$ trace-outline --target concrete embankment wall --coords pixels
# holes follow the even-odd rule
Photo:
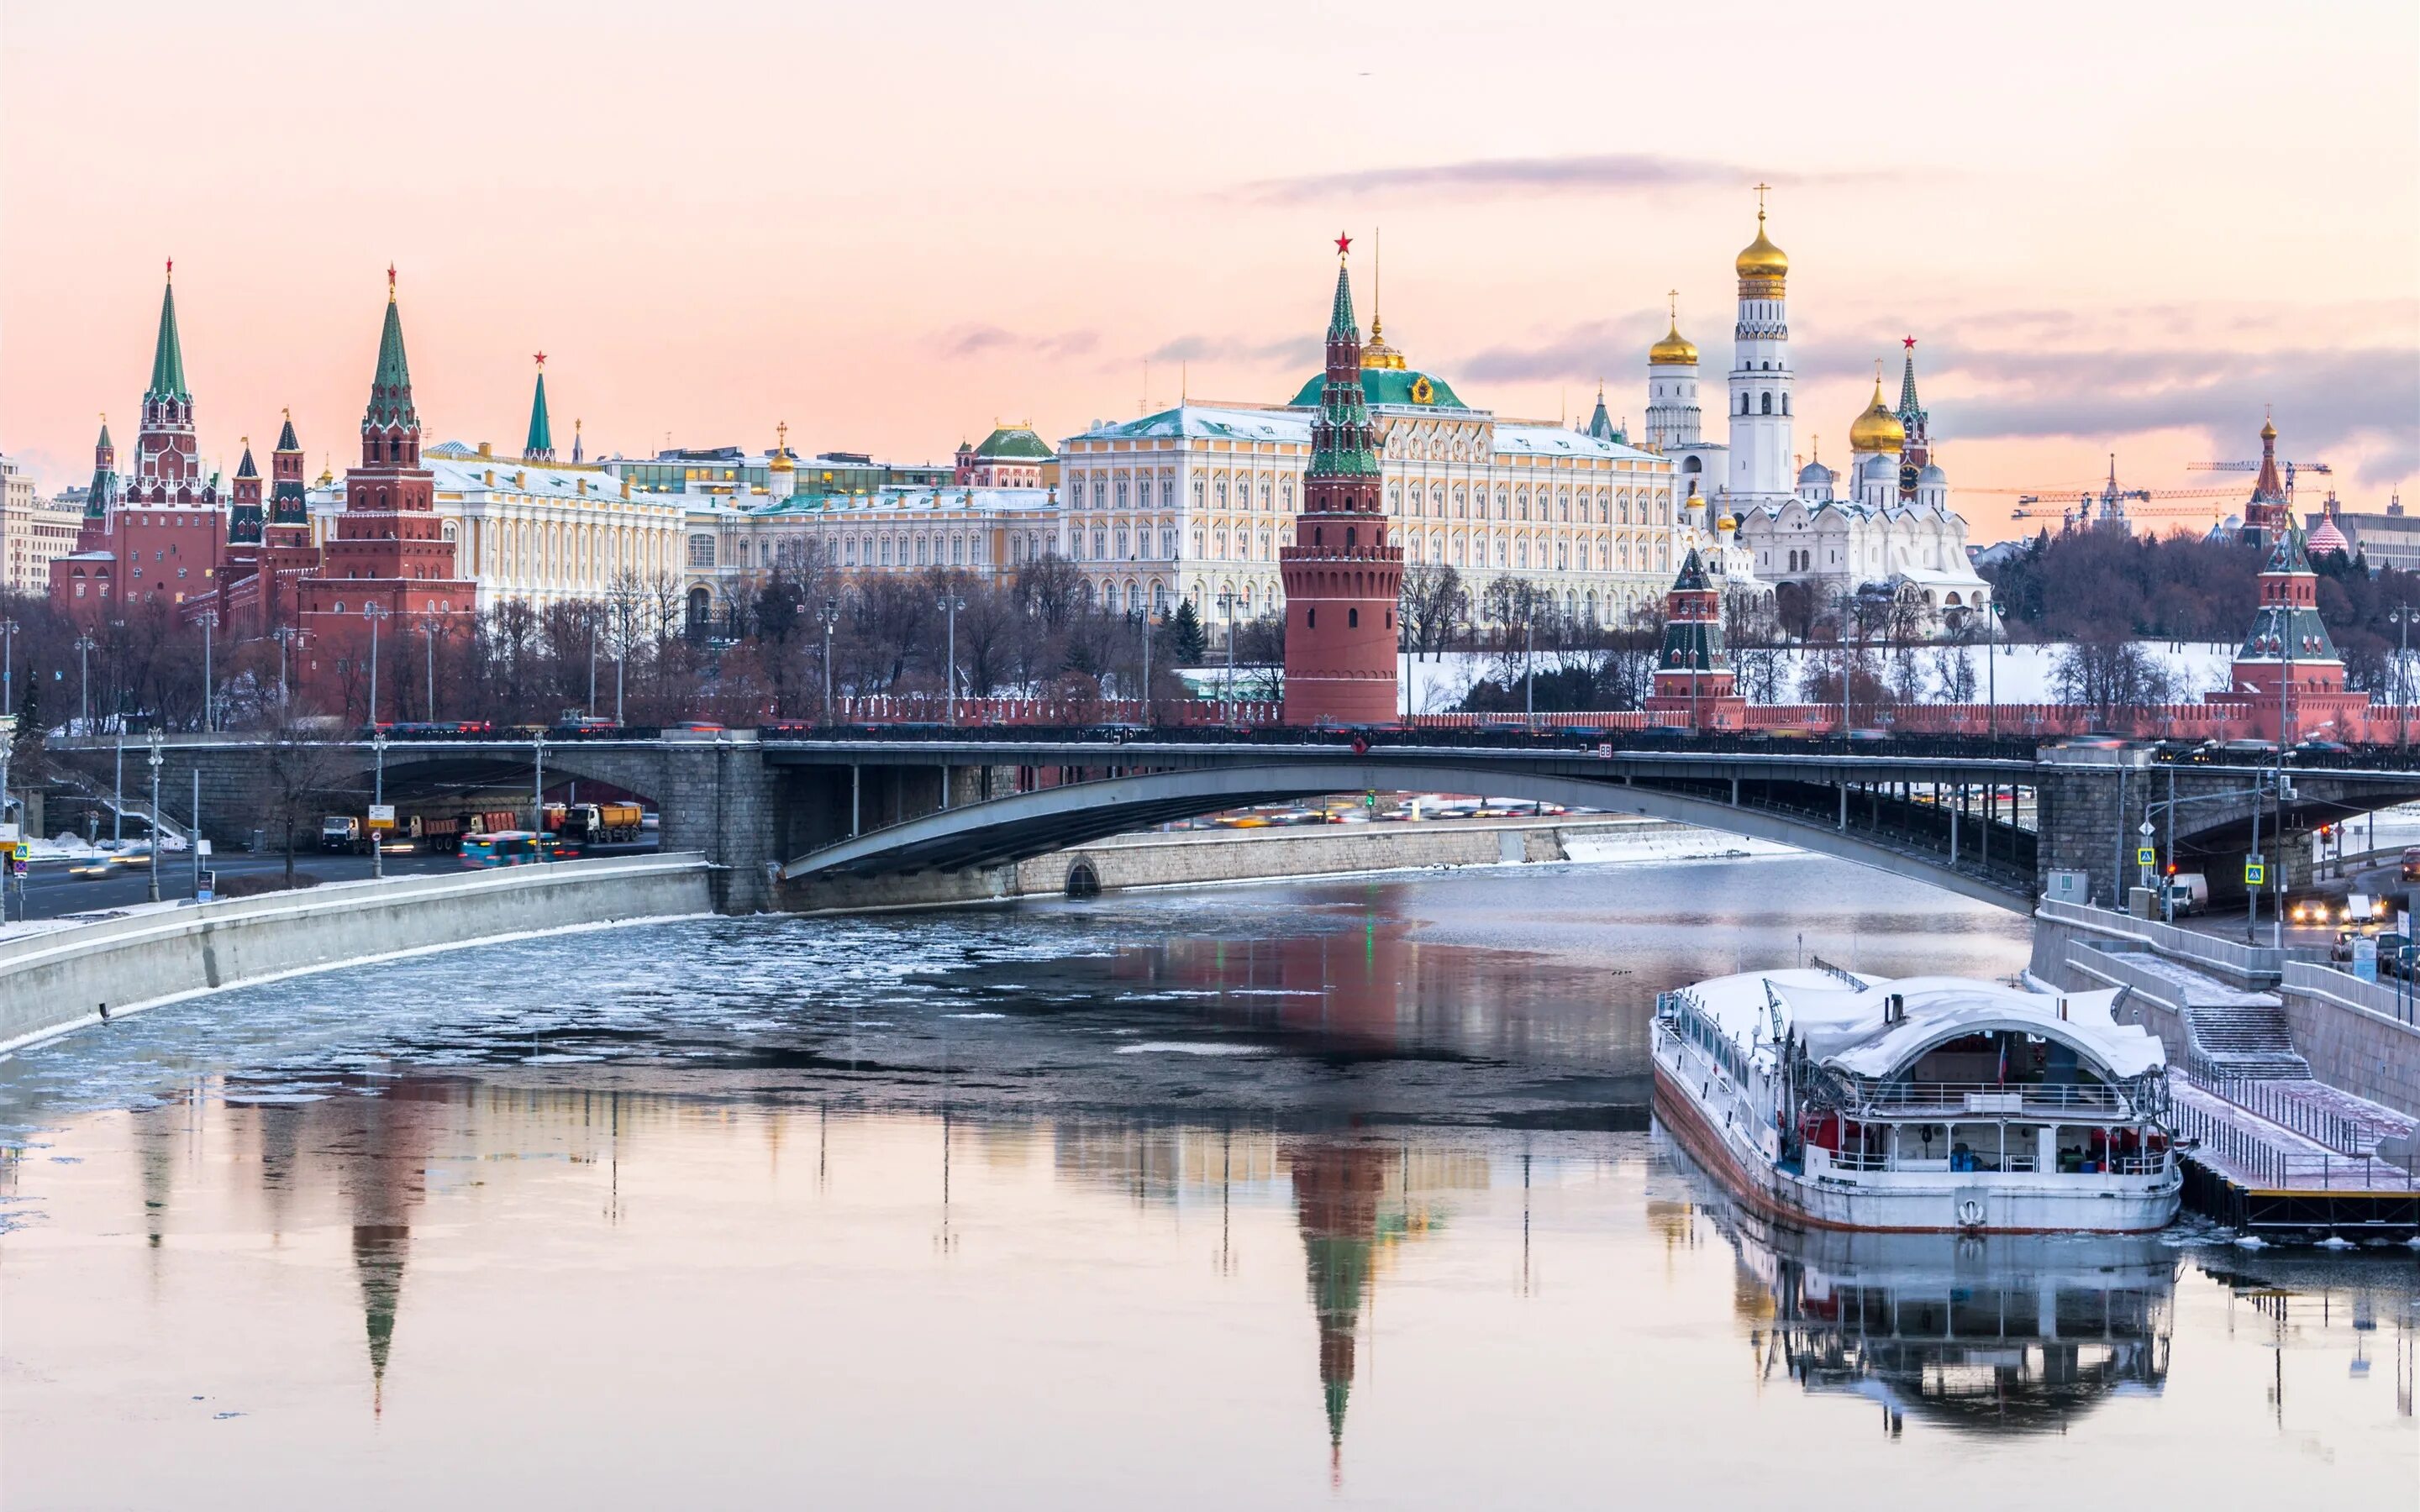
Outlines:
[[[2367,984],[2319,963],[2294,959],[2289,952],[2250,946],[2099,910],[2084,911],[2046,904],[2036,915],[2031,972],[2055,986],[2082,991],[2113,986],[2133,986],[2127,1012],[2160,1035],[2174,1064],[2185,1059],[2181,1010],[2240,997],[2281,1005],[2297,1050],[2320,1082],[2410,1116],[2420,1117],[2420,1029],[2401,1020],[2406,1011],[2391,985]]]
[[[429,950],[552,930],[629,919],[703,915],[711,912],[710,866],[693,853],[598,859],[461,874],[366,881],[179,908],[132,912],[122,917],[0,940],[0,1050],[96,1021],[101,1004],[114,1014],[230,986],[396,954]]]
[[[1548,818],[1493,821],[1445,821],[1239,830],[1215,829],[1125,835],[996,868],[876,878],[810,879],[783,888],[783,906],[798,912],[923,905],[1064,894],[1081,869],[1102,891],[1373,872],[1575,860],[1672,859],[1779,851],[1780,847],[1661,820]]]
[[[2369,983],[2317,965],[2288,964],[2279,994],[2296,1044],[2322,1081],[2411,1117],[2420,1118],[2420,1029],[2405,1019],[2416,1011],[2389,985]]]

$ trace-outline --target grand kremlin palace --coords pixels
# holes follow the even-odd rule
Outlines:
[[[1362,371],[1362,386],[1379,436],[1386,507],[1409,562],[1456,567],[1477,612],[1491,580],[1514,576],[1546,587],[1568,615],[1610,624],[1663,594],[1674,568],[1673,463],[1628,444],[1601,422],[1587,431],[1501,418],[1466,404],[1443,378],[1410,368],[1374,323]],[[1171,606],[1181,595],[1206,620],[1259,617],[1280,607],[1279,548],[1290,542],[1321,379],[1315,377],[1283,408],[1187,403],[1132,422],[1099,424],[1064,442],[1060,457],[1065,522],[1064,552],[1094,581],[1098,598],[1109,607]]]

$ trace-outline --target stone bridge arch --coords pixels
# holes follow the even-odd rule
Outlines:
[[[1172,770],[1109,778],[1017,794],[932,812],[811,851],[781,867],[783,881],[839,876],[876,877],[920,872],[974,872],[1175,820],[1236,808],[1361,790],[1481,793],[1668,820],[1809,850],[1919,881],[2015,911],[2032,907],[2032,878],[1949,864],[1946,856],[1807,816],[1614,779],[1455,764],[1318,759]]]

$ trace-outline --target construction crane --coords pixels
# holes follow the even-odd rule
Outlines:
[[[2130,512],[2159,516],[2198,514],[2205,506],[2153,502],[2166,501],[2233,498],[2241,490],[2226,488],[2150,490],[2119,488],[2115,471],[2115,455],[2111,453],[2108,476],[2099,486],[1996,487],[1960,489],[1963,494],[2017,494],[2017,504],[2011,511],[2011,519],[2027,519],[2057,510],[2065,531],[2090,524],[2125,530],[2130,501],[2144,506]]]
[[[2296,472],[2303,471],[2333,475],[2333,466],[2323,462],[2301,462],[2281,459],[2279,465],[2284,469],[2286,490],[2288,501],[2294,496]],[[2235,472],[2257,472],[2263,464],[2257,460],[2244,461],[2189,463],[2186,471],[2207,471]]]

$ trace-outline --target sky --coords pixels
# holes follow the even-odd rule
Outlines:
[[[805,6],[753,0],[427,0],[376,7],[307,0],[0,0],[0,448],[51,489],[87,479],[100,413],[130,442],[170,257],[204,455],[232,469],[245,435],[265,451],[288,406],[306,448],[343,463],[365,403],[392,261],[427,436],[519,449],[541,349],[560,445],[582,420],[589,452],[773,442],[935,461],[1002,420],[1054,439],[1180,397],[1281,403],[1317,365],[1339,228],[1351,232],[1363,319],[1381,291],[1388,340],[1474,404],[1512,417],[1584,419],[1602,378],[1615,418],[1644,416],[1645,347],[1663,332],[1668,288],[1718,392],[1736,296],[1730,260],[1755,232],[1755,183],[1770,183],[1771,236],[1788,252],[1799,450],[1838,463],[1881,359],[1895,398],[1903,335],[1913,333],[1937,456],[1979,542],[2035,528],[2008,517],[2017,491],[2088,486],[2116,459],[2126,486],[2227,489],[2249,481],[2187,464],[2257,456],[2263,409],[2273,408],[2284,456],[2320,463],[2348,508],[2373,511],[2420,482],[2420,6],[2345,3],[1885,8],[1821,4],[1251,5]],[[2233,498],[2170,501],[2163,523],[2205,523]]]

